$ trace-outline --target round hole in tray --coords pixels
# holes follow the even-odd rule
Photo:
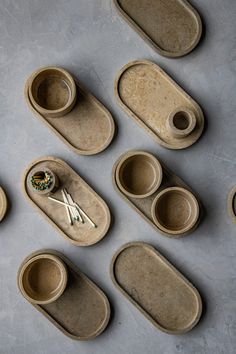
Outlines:
[[[173,118],[173,123],[176,128],[180,130],[184,130],[188,128],[190,122],[189,120],[189,116],[186,112],[182,111],[180,111],[175,114]]]
[[[67,281],[67,272],[64,263],[57,257],[50,255],[40,255],[33,258],[26,263],[23,267],[21,271],[21,289],[25,297],[29,299],[32,303],[45,304],[54,301],[62,294],[65,289]]]
[[[197,201],[194,195],[186,189],[178,187],[171,187],[166,189],[165,189],[157,195],[153,202],[152,209],[152,214],[154,221],[159,228],[164,232],[177,235],[185,233],[191,230],[195,225],[199,217],[199,206]]]
[[[161,183],[162,179],[162,168],[158,160],[152,155],[148,153],[144,152],[135,152],[124,157],[119,163],[117,167],[117,181],[118,185],[123,192],[128,195],[132,197],[141,198],[146,197],[154,193],[159,187]]]

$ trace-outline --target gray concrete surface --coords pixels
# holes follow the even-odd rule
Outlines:
[[[228,191],[236,182],[235,147],[236,119],[235,92],[236,88],[235,71],[235,32],[236,0],[194,0],[190,2],[197,7],[204,21],[206,32],[199,46],[192,53],[181,59],[167,59],[159,56],[119,17],[110,0],[0,0],[0,108],[0,182],[6,190],[11,201],[11,209],[0,229],[0,354],[71,354],[75,353],[90,354],[179,354],[233,354],[236,350],[236,227],[231,222],[226,211],[226,202]],[[16,274],[20,262],[29,252],[46,247],[50,247],[62,251],[107,292],[114,309],[113,319],[104,334],[90,342],[75,342],[62,334],[20,296],[16,283]],[[137,240],[147,241],[156,247],[198,287],[204,300],[205,310],[199,325],[190,333],[180,336],[167,335],[155,329],[138,310],[115,289],[109,277],[109,266],[112,255],[123,243]],[[113,84],[116,73],[127,61],[144,58],[158,63],[189,93],[197,100],[204,110],[208,125],[205,133],[198,143],[184,151],[171,151],[161,148],[117,106],[113,92]],[[118,134],[111,146],[104,153],[91,157],[78,156],[72,152],[39,121],[34,117],[25,104],[23,95],[24,83],[29,74],[38,67],[52,64],[64,66],[76,75],[113,113],[118,129]],[[92,247],[77,248],[69,244],[26,201],[21,190],[21,181],[24,168],[36,157],[49,154],[61,157],[71,164],[108,202],[115,219],[114,225],[103,241]],[[157,154],[198,193],[206,208],[206,216],[199,228],[191,235],[179,240],[172,240],[162,236],[149,225],[119,197],[113,189],[111,179],[111,170],[114,162],[121,153],[132,148],[145,149]]]

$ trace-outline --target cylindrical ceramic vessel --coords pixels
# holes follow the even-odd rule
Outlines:
[[[184,188],[178,187],[170,187],[161,191],[156,197],[153,202],[151,211],[153,219],[155,223],[162,232],[172,235],[176,235],[176,236],[188,233],[190,231],[195,227],[199,219],[199,204],[195,196],[191,192]]]
[[[62,294],[66,288],[68,275],[66,266],[62,260],[57,256],[49,254],[41,254],[30,259],[22,266],[19,275],[19,287],[22,294],[27,300],[34,304],[48,304],[53,302],[59,298]]]
[[[28,88],[29,96],[31,103],[36,110],[42,115],[46,117],[55,118],[63,116],[70,112],[76,103],[77,93],[75,81],[70,73],[63,69],[58,67],[46,67],[40,69],[32,74],[28,82]]]
[[[35,167],[29,174],[27,178],[27,184],[30,190],[34,193],[47,196],[53,193],[58,189],[59,185],[59,180],[56,174],[51,170],[45,167],[39,167],[41,168]]]
[[[134,198],[143,198],[147,197],[151,195],[157,191],[161,184],[163,175],[161,163],[151,154],[143,151],[132,151],[124,155],[118,163],[116,170],[116,181],[119,188],[123,193],[129,197]]]
[[[169,132],[174,138],[181,139],[186,137],[191,134],[194,130],[197,122],[196,117],[194,112],[188,108],[184,107],[178,107],[170,113],[168,117],[166,122],[167,128]]]

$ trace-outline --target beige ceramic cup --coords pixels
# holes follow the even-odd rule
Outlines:
[[[161,191],[156,197],[153,202],[151,211],[153,219],[158,228],[165,233],[173,235],[179,235],[184,234],[192,230],[196,225],[199,219],[199,204],[195,196],[191,192],[184,188],[178,187],[170,187]]]
[[[63,116],[70,112],[75,104],[77,95],[76,90],[76,85],[74,80],[71,74],[65,70],[61,68],[57,67],[46,67],[42,68],[31,75],[28,82],[28,90],[29,96],[31,103],[36,110],[42,115],[46,117],[54,118]]]
[[[181,139],[186,137],[191,134],[194,130],[196,126],[197,120],[196,122],[196,117],[194,112],[188,108],[184,107],[178,107],[169,114],[166,124],[167,124],[167,128],[170,133],[174,138]]]
[[[117,166],[116,171],[116,181],[119,188],[123,193],[129,197],[134,198],[144,198],[149,196],[156,192],[156,190],[160,187],[162,180],[163,174],[161,165],[157,159],[151,154],[143,151],[132,151],[134,152],[129,152],[122,157]]]
[[[59,179],[55,173],[51,170],[45,167],[36,167],[28,174],[27,181],[27,185],[30,190],[34,193],[47,196],[54,192],[58,189],[59,185]],[[45,189],[36,189],[32,182],[32,179],[36,177],[42,179],[40,180],[45,180],[46,173],[51,179],[50,185]]]
[[[32,303],[37,304],[48,304],[56,300],[61,296],[65,289],[67,284],[67,269],[63,261],[59,257],[49,254],[41,254],[31,258],[24,264],[20,270],[19,277],[19,287],[23,295],[26,299]]]

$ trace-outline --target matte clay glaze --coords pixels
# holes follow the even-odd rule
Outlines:
[[[181,149],[189,147],[199,139],[203,131],[204,125],[204,118],[203,113],[199,105],[157,65],[147,60],[141,61],[133,61],[124,66],[118,74],[115,83],[115,94],[119,104],[125,111],[129,115],[142,127],[161,145],[170,149]]]
[[[42,76],[42,71],[49,72],[56,70],[71,76],[68,72],[61,68],[53,67],[47,67],[37,71],[30,76],[26,83],[25,90],[25,99],[30,108],[37,117],[41,120],[68,146],[77,153],[83,155],[91,155],[96,154],[106,149],[113,139],[115,128],[113,119],[109,111],[90,93],[78,81],[73,79],[76,90],[75,97],[73,95],[73,85],[70,89],[71,93],[68,92],[69,82],[66,87],[65,81],[57,77],[57,80],[49,75],[40,85],[37,84],[33,85],[38,75]]]
[[[161,55],[169,57],[179,57],[187,54],[195,48],[201,38],[202,30],[202,26],[201,19],[197,11],[185,0],[170,0],[166,1],[158,0],[113,0],[118,10],[123,17],[138,33],[149,44]]]
[[[228,213],[232,220],[235,225],[236,223],[236,187],[233,187],[230,191],[228,196],[227,203],[227,207]]]
[[[68,273],[68,280],[66,289],[58,299],[52,303],[44,305],[31,304],[61,331],[70,338],[77,340],[89,340],[101,334],[105,329],[109,321],[110,315],[110,306],[107,298],[103,291],[99,288],[68,259],[64,255],[52,250],[42,250],[29,255],[23,262],[19,269],[17,279],[19,287],[19,276],[21,269],[28,260],[35,256],[42,254],[51,254],[60,258],[66,265]]]
[[[6,195],[3,189],[2,188],[1,186],[0,189],[0,222],[2,221],[7,211],[8,204]]]
[[[158,161],[162,167],[163,175],[162,182],[159,188],[151,195],[144,198],[137,198],[129,196],[120,189],[118,181],[120,168],[125,160],[130,158],[130,156],[146,153],[143,151],[132,150],[125,153],[118,159],[114,165],[112,174],[114,187],[124,200],[126,200],[131,207],[135,210],[158,231],[169,237],[180,237],[188,234],[194,231],[194,230],[198,225],[201,219],[202,209],[199,201],[195,196],[193,192],[187,184],[169,170],[159,158]],[[176,229],[171,228],[167,230],[167,226],[160,228],[153,217],[154,209],[153,205],[156,203],[157,196],[169,187],[177,187],[184,188],[184,191],[191,193],[192,197],[196,203],[190,205],[188,200],[186,200],[186,196],[177,199],[178,211],[175,210],[176,204],[176,198],[170,198],[173,203],[169,203],[170,199],[165,203],[165,207],[163,211],[169,219],[172,219],[171,211],[174,211],[173,217],[176,218],[176,212],[182,223],[180,228],[178,222]],[[130,178],[135,185],[140,179],[145,186],[144,176],[143,172],[144,168],[139,163],[139,170],[133,167],[130,173]],[[191,223],[193,217],[195,223]]]
[[[31,164],[27,169],[24,175],[23,182],[23,189],[26,196],[29,200],[40,212],[62,235],[68,241],[77,246],[88,246],[99,242],[106,234],[109,228],[111,219],[109,208],[104,201],[70,166],[60,159],[53,157],[42,157]],[[50,200],[46,197],[33,192],[28,186],[27,180],[31,170],[37,168],[48,168],[56,174],[60,181],[60,188],[66,188],[73,198],[89,216],[98,227],[94,228],[87,222],[83,224],[79,223],[75,223],[74,225],[69,225],[67,219],[66,211],[65,207]],[[57,199],[62,200],[60,189],[52,195]]]
[[[111,267],[111,277],[113,282],[126,298],[133,303],[152,324],[160,330],[172,334],[181,334],[189,331],[197,324],[201,316],[202,310],[202,303],[201,298],[196,288],[173,266],[155,249],[151,246],[145,243],[133,242],[125,245],[117,251],[112,260]]]
[[[31,258],[21,267],[21,271],[19,272],[18,283],[22,294],[26,299],[32,303],[37,304],[46,304],[51,303],[55,301],[61,296],[65,289],[67,285],[67,279],[68,279],[66,266],[62,260],[58,257],[54,255],[48,254],[41,254]]]

